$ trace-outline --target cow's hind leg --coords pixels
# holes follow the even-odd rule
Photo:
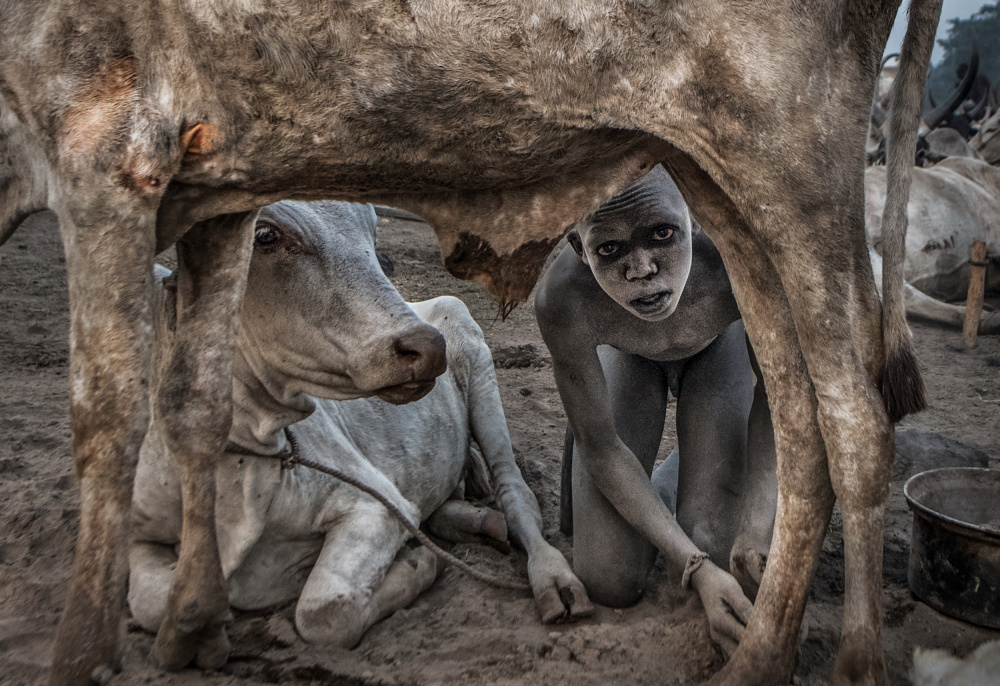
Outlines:
[[[787,683],[792,669],[797,640],[811,580],[834,501],[823,440],[816,418],[817,402],[798,343],[792,312],[770,259],[727,196],[690,158],[677,151],[668,161],[668,166],[697,218],[706,227],[723,256],[764,378],[770,403],[777,455],[778,495],[774,533],[767,565],[750,620],[738,647],[723,670],[711,681],[717,685],[745,686]]]
[[[863,207],[845,180],[841,195],[832,194],[823,202],[813,202],[813,212],[782,221],[759,217],[757,231],[770,246],[767,256],[777,275],[795,328],[777,341],[761,339],[762,314],[773,315],[773,309],[758,308],[739,291],[750,279],[739,266],[747,260],[748,252],[723,249],[765,376],[775,415],[776,443],[788,455],[787,390],[775,385],[784,373],[771,358],[775,347],[791,346],[800,351],[813,390],[795,423],[810,427],[810,446],[815,443],[817,427],[822,441],[813,451],[827,454],[828,474],[820,474],[815,461],[809,461],[808,488],[832,488],[841,504],[844,521],[846,593],[841,643],[833,680],[834,684],[882,684],[887,681],[880,633],[882,525],[893,451],[893,433],[877,383],[882,371],[882,320],[864,239]],[[783,550],[786,539],[825,523],[830,510],[803,512],[796,529],[785,528],[780,518],[791,505],[787,488],[779,497],[775,543]],[[779,490],[788,484],[788,466],[779,458]],[[786,602],[769,594],[764,600]],[[769,567],[761,590],[768,586]],[[816,550],[808,558],[814,567]],[[781,294],[769,298],[772,305]],[[854,188],[861,189],[860,177]]]
[[[436,579],[440,569],[436,556],[424,547],[412,548],[402,546],[408,535],[398,521],[378,502],[363,500],[346,516],[337,519],[335,528],[328,532],[323,548],[300,596],[296,609],[296,629],[306,641],[352,648],[374,623],[409,604]]]
[[[239,312],[249,261],[255,212],[222,216],[196,224],[178,243],[178,273],[175,334],[157,372],[154,421],[179,470],[183,507],[183,521],[179,558],[168,598],[166,614],[158,632],[154,649],[156,658],[165,669],[180,669],[194,659],[200,668],[218,668],[228,659],[229,645],[224,628],[229,615],[228,589],[221,569],[215,527],[215,472],[217,460],[224,448],[231,423],[231,363]]]
[[[455,543],[500,542],[507,542],[507,525],[503,513],[487,507],[479,507],[465,500],[451,499],[444,503],[428,517],[425,524],[429,532],[443,540]]]
[[[878,385],[882,370],[882,318],[865,247],[862,219],[852,226],[829,221],[824,224],[832,228],[805,236],[794,233],[784,239],[799,241],[787,258],[779,255],[774,262],[786,287],[802,349],[818,401],[817,416],[826,447],[831,481],[843,514],[845,555],[845,606],[841,642],[833,678],[833,684],[883,684],[887,681],[880,630],[884,504],[887,496],[894,450],[894,435]],[[822,245],[827,235],[857,235],[858,244],[842,266],[821,256],[833,254],[834,245]],[[808,269],[800,268],[804,254],[814,256]]]

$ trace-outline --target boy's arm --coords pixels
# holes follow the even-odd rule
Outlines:
[[[556,384],[574,435],[578,458],[599,490],[628,522],[667,557],[670,564],[686,570],[685,576],[699,593],[709,619],[711,636],[728,653],[735,649],[752,608],[735,579],[706,559],[681,528],[659,497],[637,458],[617,435],[605,379],[597,353],[597,344],[582,316],[559,316],[567,312],[553,312],[546,293],[536,304],[536,312],[541,333],[551,353]]]
[[[656,493],[638,459],[617,435],[603,373],[595,347],[555,344],[555,349],[550,343],[556,384],[574,435],[578,458],[601,492],[630,524],[667,556],[671,563],[683,568],[687,558],[700,552],[689,539]],[[580,340],[571,334],[564,338]]]

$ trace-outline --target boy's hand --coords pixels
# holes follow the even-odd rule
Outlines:
[[[727,657],[732,654],[739,642],[753,607],[752,603],[747,599],[735,578],[706,559],[691,577],[691,584],[697,590],[708,618],[711,639],[721,647]]]

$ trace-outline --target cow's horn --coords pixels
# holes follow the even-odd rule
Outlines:
[[[928,129],[934,129],[965,99],[971,89],[978,72],[979,56],[977,44],[973,42],[971,55],[968,68],[955,91],[938,106],[933,109],[923,118]]]
[[[983,93],[978,103],[975,104],[967,114],[972,122],[978,121],[986,113],[989,97],[989,88],[985,88]]]

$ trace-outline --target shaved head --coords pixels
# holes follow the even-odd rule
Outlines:
[[[635,206],[657,200],[665,199],[674,204],[684,205],[684,201],[678,189],[670,176],[661,165],[657,165],[643,177],[629,185],[618,194],[606,202],[586,219],[583,223],[590,224],[598,223],[624,211],[631,211]]]

